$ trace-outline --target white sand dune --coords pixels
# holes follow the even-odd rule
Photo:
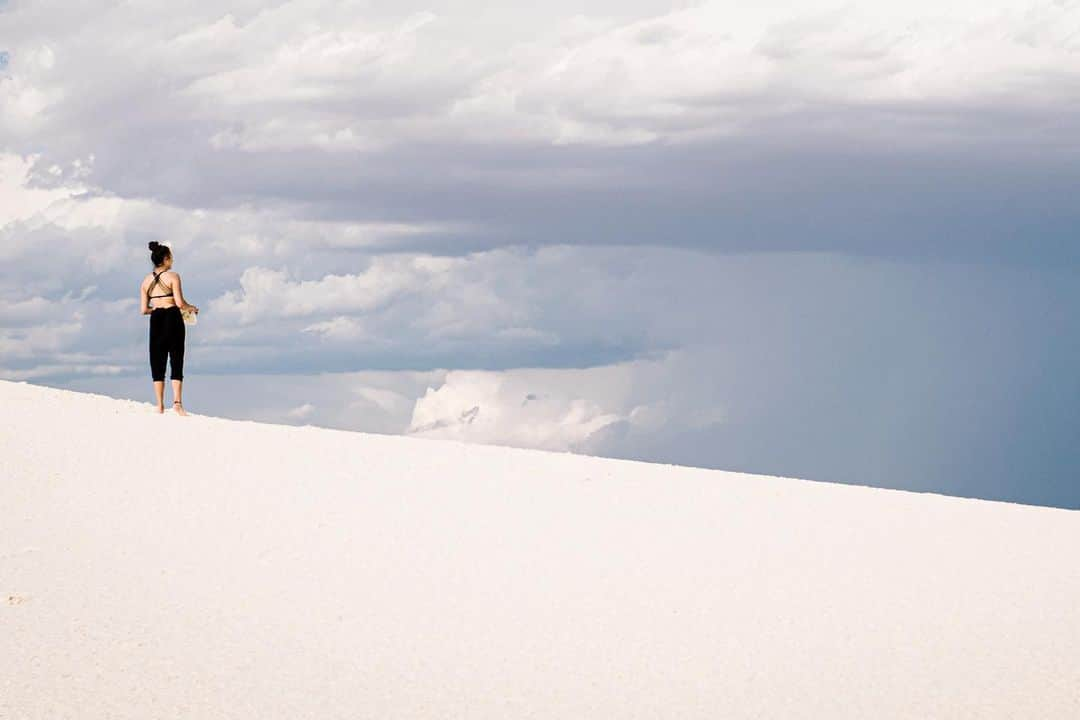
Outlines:
[[[1080,718],[1080,513],[1066,510],[518,449],[154,413],[148,404],[0,381],[0,719],[300,718],[547,718],[563,720],[642,718],[1012,718],[1038,720]]]

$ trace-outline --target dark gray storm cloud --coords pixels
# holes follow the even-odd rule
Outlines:
[[[878,7],[736,10],[723,3],[683,6],[661,3],[598,6],[575,23],[555,5],[542,11],[494,11],[466,21],[460,9],[418,4],[413,9],[294,2],[201,7],[161,14],[148,37],[104,47],[84,34],[51,27],[47,5],[30,4],[4,17],[23,38],[15,50],[9,100],[50,109],[9,128],[11,149],[42,154],[31,175],[34,183],[63,183],[70,162],[94,155],[86,170],[91,184],[109,193],[190,208],[281,205],[302,216],[357,221],[452,223],[472,228],[449,237],[414,235],[396,246],[449,254],[518,243],[661,244],[726,252],[803,250],[888,256],[1074,263],[1079,122],[1075,38],[1060,28],[1076,23],[1077,10],[1068,4],[1002,3],[977,12],[960,3],[950,17],[915,8],[902,17]],[[149,18],[149,12],[120,6],[81,18],[107,35]]]

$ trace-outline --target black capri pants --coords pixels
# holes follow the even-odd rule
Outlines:
[[[150,314],[149,339],[149,354],[152,377],[154,381],[164,381],[167,359],[171,367],[170,380],[183,380],[184,347],[186,331],[181,311],[177,306],[171,307],[153,309]]]

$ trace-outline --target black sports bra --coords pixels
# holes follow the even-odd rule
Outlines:
[[[159,277],[165,272],[164,270],[160,273],[154,274],[154,281],[149,287],[147,291],[148,295],[148,299],[151,299],[167,297],[172,297],[173,293],[171,289],[168,290],[170,291],[166,294],[154,296],[148,294],[155,285],[161,284]]]

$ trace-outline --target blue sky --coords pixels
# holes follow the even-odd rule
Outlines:
[[[1075,508],[1079,506],[1080,357],[1077,132],[1080,4],[1047,2],[845,3],[595,3],[588,10],[561,1],[530,10],[451,3],[366,4],[296,0],[272,3],[108,4],[91,12],[48,2],[16,2],[0,10],[0,104],[0,377],[149,400],[144,321],[134,303],[152,239],[172,244],[188,295],[205,311],[189,337],[187,403],[197,412],[552,449]]]

